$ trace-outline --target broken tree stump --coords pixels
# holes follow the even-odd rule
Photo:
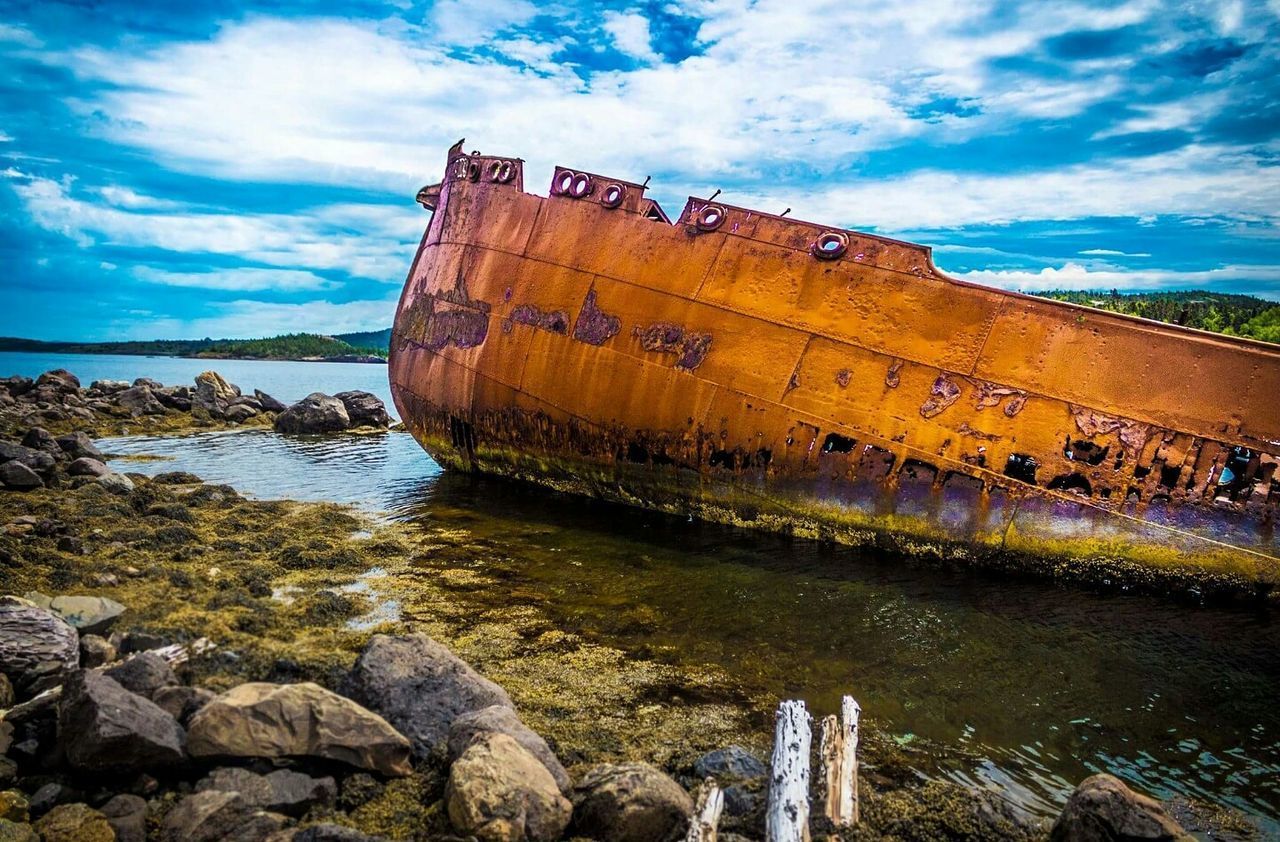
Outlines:
[[[718,842],[718,824],[724,805],[724,794],[712,778],[707,778],[699,789],[689,829],[685,837],[685,842]]]
[[[820,747],[821,774],[825,785],[824,814],[837,827],[846,827],[859,823],[857,753],[860,707],[851,696],[843,696],[840,717],[832,715],[822,719]]]
[[[775,714],[775,740],[771,763],[766,819],[766,842],[809,842],[809,805],[811,726],[812,721],[803,701],[784,701]]]

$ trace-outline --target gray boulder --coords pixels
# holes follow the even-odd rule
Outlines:
[[[0,441],[0,462],[7,464],[14,462],[24,465],[37,473],[46,474],[55,467],[55,459],[50,453],[6,441]]]
[[[260,390],[254,389],[254,395],[263,410],[276,413],[283,412],[288,406],[272,396]]]
[[[216,418],[222,418],[231,400],[240,395],[240,389],[227,381],[214,371],[206,371],[195,377],[195,387],[191,395],[192,409],[201,409]]]
[[[480,675],[445,647],[424,634],[398,636],[375,635],[360,654],[348,678],[344,691],[350,697],[380,714],[410,740],[416,757],[425,759],[434,749],[446,749],[451,723],[460,715],[495,705],[514,708],[513,702],[502,688]]]
[[[131,386],[127,381],[106,379],[100,379],[91,381],[90,390],[103,395],[111,395],[125,390]],[[133,385],[139,385],[140,377],[139,381],[135,381]]]
[[[16,461],[0,463],[0,487],[18,491],[27,491],[43,487],[44,481],[36,472],[26,465]]]
[[[213,771],[196,785],[196,791],[217,790],[228,792],[238,792],[249,806],[293,816],[301,816],[315,805],[333,805],[337,796],[337,786],[334,778],[329,776],[317,778],[284,768],[262,776],[240,767],[224,767]]]
[[[114,494],[127,495],[134,491],[135,487],[133,481],[126,475],[112,472],[97,478],[95,481],[100,486]]]
[[[596,839],[606,839],[612,842],[664,842],[683,833],[694,810],[693,800],[679,784],[653,766],[643,763],[600,764],[589,770],[574,790],[574,833]]]
[[[206,790],[185,797],[164,817],[158,837],[162,842],[261,842],[284,826],[286,819],[282,816],[253,808],[239,793],[214,790]]]
[[[445,801],[450,821],[457,831],[492,842],[552,842],[561,838],[570,820],[573,805],[564,796],[544,765],[512,738],[504,734],[491,732],[478,737],[451,766],[445,794]]]
[[[128,411],[131,416],[136,417],[143,415],[161,415],[165,413],[166,409],[147,386],[133,386],[114,395],[113,399],[116,405]]]
[[[338,393],[334,396],[341,401],[345,408],[350,419],[352,426],[368,426],[386,429],[390,425],[391,421],[384,404],[378,397],[366,391],[353,390]]]
[[[21,443],[23,447],[48,453],[57,459],[65,456],[59,446],[55,437],[42,427],[32,427],[25,433]]]
[[[4,391],[13,397],[17,397],[29,391],[33,386],[33,381],[31,378],[19,375],[13,375],[0,380],[0,391]]]
[[[351,426],[350,418],[342,401],[315,391],[278,415],[273,424],[277,432],[291,434],[324,433],[345,430]]]
[[[76,770],[90,772],[134,772],[177,765],[185,759],[183,730],[173,717],[148,700],[130,692],[111,678],[89,671],[81,670],[72,674],[64,684],[58,719],[58,736],[69,765]]]
[[[543,738],[529,728],[521,721],[513,708],[503,705],[493,705],[463,714],[453,720],[448,731],[448,754],[450,763],[461,756],[473,742],[490,733],[501,733],[511,737],[545,766],[562,792],[566,795],[572,793],[572,782],[569,775]]]
[[[0,597],[0,668],[7,676],[20,696],[24,696],[58,680],[64,673],[77,667],[79,663],[78,635],[74,628],[53,613],[26,600],[13,596]]]
[[[1158,801],[1134,792],[1118,779],[1108,774],[1098,774],[1085,779],[1070,795],[1050,834],[1050,842],[1192,842],[1192,838],[1178,823],[1168,816]]]
[[[72,476],[82,476],[101,477],[111,472],[107,465],[96,459],[89,457],[81,457],[72,461],[67,468],[67,473]]]
[[[33,603],[53,613],[83,634],[100,634],[108,630],[118,617],[126,611],[126,607],[117,601],[104,597],[80,595],[65,595],[52,598],[38,592],[30,592],[24,596]]]
[[[79,391],[81,385],[79,379],[72,373],[64,369],[56,369],[41,374],[35,381],[35,387],[48,386],[60,391],[69,392]]]
[[[224,413],[225,420],[234,423],[241,423],[259,414],[253,407],[245,404],[235,404],[227,408]]]
[[[178,685],[178,680],[168,662],[153,652],[148,651],[133,655],[121,663],[106,670],[105,674],[116,681],[127,690],[145,698],[153,700],[158,690]]]
[[[73,459],[84,457],[92,458],[103,462],[105,458],[103,454],[96,446],[91,438],[83,432],[78,431],[57,437],[57,442],[61,449]]]

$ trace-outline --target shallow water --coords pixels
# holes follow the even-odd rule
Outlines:
[[[1161,797],[1183,794],[1235,807],[1261,820],[1269,833],[1280,836],[1280,625],[1266,614],[1181,605],[1146,597],[1092,594],[1043,584],[912,566],[841,548],[690,521],[565,496],[506,482],[442,473],[406,433],[302,439],[250,431],[175,437],[110,439],[103,448],[115,453],[162,455],[167,460],[116,462],[117,470],[190,470],[209,481],[228,482],[254,497],[349,501],[405,519],[463,528],[498,544],[519,571],[513,587],[542,596],[541,605],[568,628],[637,652],[672,646],[687,662],[719,664],[753,694],[804,698],[817,716],[835,711],[841,693],[854,693],[868,718],[906,743],[921,737],[947,748],[926,771],[966,783],[996,785],[1007,798],[1036,815],[1053,815],[1075,782],[1095,771],[1109,771]]]

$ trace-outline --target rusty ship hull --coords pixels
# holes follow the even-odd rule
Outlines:
[[[432,213],[405,285],[393,330],[389,371],[393,397],[408,429],[439,464],[530,481],[556,489],[706,519],[967,564],[1039,568],[1051,574],[1269,591],[1280,573],[1274,522],[1280,495],[1280,348],[960,282],[937,270],[926,247],[691,197],[673,224],[637,183],[556,167],[548,197],[524,192],[523,161],[453,148],[443,181],[418,195]]]

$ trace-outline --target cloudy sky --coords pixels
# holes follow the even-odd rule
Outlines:
[[[967,0],[784,0],[619,4],[482,0],[310,2],[0,2],[0,294],[0,335],[96,339],[258,336],[300,330],[335,332],[386,327],[426,215],[412,200],[419,186],[440,179],[445,148],[464,135],[470,148],[527,158],[526,188],[545,194],[554,163],[639,180],[652,175],[652,194],[670,210],[719,187],[727,201],[932,244],[938,265],[957,277],[1010,288],[1202,288],[1280,296],[1280,0],[1170,3]]]

